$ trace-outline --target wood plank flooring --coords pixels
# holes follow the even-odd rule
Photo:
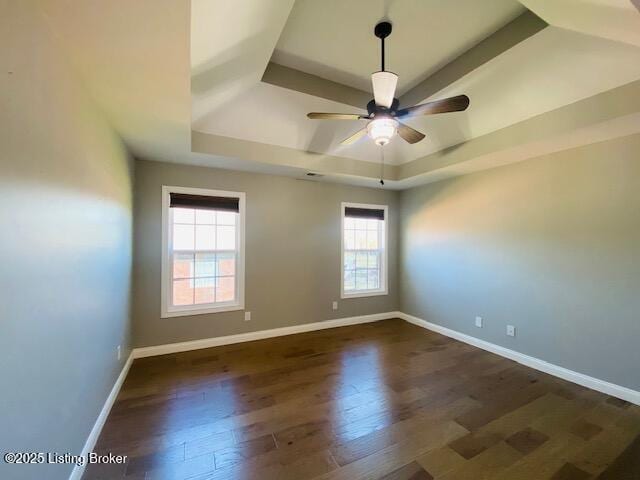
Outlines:
[[[399,319],[378,322],[138,360],[135,361],[94,450],[129,456],[125,465],[89,465],[83,479],[303,480],[408,479],[572,480],[601,478],[640,478],[638,462],[627,459],[637,448],[640,431],[640,407],[558,379],[481,350],[409,324]]]

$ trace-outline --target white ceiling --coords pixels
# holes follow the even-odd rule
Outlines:
[[[627,43],[640,47],[640,16],[637,7],[629,0],[521,0],[522,4],[553,25],[559,27],[587,34]],[[638,0],[632,0],[637,2],[640,7]]]
[[[308,58],[323,68],[311,72],[332,80],[368,89],[368,76],[377,66],[377,44],[370,31],[385,11],[396,28],[389,41],[389,66],[398,73],[406,88],[523,10],[516,1],[362,0],[370,9],[355,9],[361,0],[322,0],[238,0],[162,0],[40,0],[46,15],[86,86],[134,155],[145,158],[292,175],[297,175],[304,169],[236,157],[191,152],[191,130],[352,159],[378,162],[378,151],[365,140],[351,147],[339,147],[338,142],[357,129],[358,122],[323,122],[307,120],[306,111],[358,111],[354,107],[260,82],[264,70],[277,46],[276,58],[287,49],[294,51],[299,45],[298,58]],[[640,78],[640,49],[633,36],[640,14],[627,0],[521,0],[551,25],[437,93],[437,97],[467,92],[472,104],[467,112],[412,119],[411,125],[427,134],[425,141],[409,147],[396,139],[388,149],[386,162],[399,164],[457,144]],[[309,27],[315,36],[307,41],[300,36],[300,27],[316,15],[319,20]],[[334,44],[316,56],[313,49],[325,44],[327,35]],[[457,14],[460,18],[457,29],[442,28]],[[415,61],[416,43],[421,45],[421,62]],[[335,1],[334,8],[317,8]],[[335,72],[345,72],[347,80]],[[345,54],[353,48],[356,54]]]
[[[201,118],[232,99],[242,95],[260,81],[276,43],[295,0],[191,0],[191,28],[190,41],[192,109],[192,118],[196,124]]]
[[[640,78],[640,49],[632,46],[555,27],[548,27],[438,93],[437,97],[445,97],[464,92],[470,96],[472,102],[465,120],[453,120],[444,115],[420,118],[421,128],[432,133],[438,140],[425,154],[459,143],[463,140],[475,138],[636,80]]]
[[[465,112],[437,115],[410,119],[406,123],[427,134],[427,139],[411,146],[397,137],[385,148],[385,161],[390,164],[402,164],[446,148],[630,82],[640,78],[640,48],[606,39],[554,27],[548,27],[485,64],[437,94],[434,99],[466,93],[471,99],[471,107]],[[258,82],[235,98],[213,109],[194,123],[194,130],[208,133],[366,161],[380,162],[378,148],[366,137],[351,146],[341,146],[340,141],[366,125],[366,121],[329,121],[307,120],[306,113],[311,111],[364,112],[353,107],[294,91]],[[604,76],[593,72],[608,72]]]
[[[373,35],[373,28],[383,17],[393,24],[392,34],[386,40],[386,69],[399,74],[398,91],[399,95],[485,38],[525,11],[524,7],[516,0],[458,0],[454,1],[432,0],[321,0],[296,0],[272,57],[273,62],[366,91],[371,91],[370,73],[380,70],[380,40]]]

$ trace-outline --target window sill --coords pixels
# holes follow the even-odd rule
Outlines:
[[[244,310],[244,305],[240,304],[235,304],[231,305],[227,305],[215,307],[211,307],[188,309],[167,311],[163,311],[160,318],[168,318],[184,316],[192,316],[206,314],[210,314]]]
[[[377,296],[381,296],[388,295],[388,290],[378,290],[374,291],[365,291],[349,293],[341,292],[341,299],[357,298]]]

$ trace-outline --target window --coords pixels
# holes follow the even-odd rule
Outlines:
[[[162,274],[162,317],[168,317],[237,310],[244,309],[244,219],[245,193],[163,186],[163,251]]]
[[[387,257],[386,253],[388,206],[342,203],[342,298],[360,297],[387,294]]]

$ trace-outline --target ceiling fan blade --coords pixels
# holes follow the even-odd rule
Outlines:
[[[359,130],[352,135],[341,142],[341,145],[350,145],[354,143],[359,140],[367,134],[367,129],[366,127]]]
[[[313,112],[307,114],[308,119],[322,119],[345,120],[352,120],[367,119],[369,117],[358,114],[331,113]]]
[[[388,108],[392,105],[395,94],[398,77],[395,73],[385,71],[374,72],[371,76],[374,96],[376,105]]]
[[[469,105],[469,99],[465,94],[444,99],[430,102],[398,110],[397,115],[398,118],[403,118],[417,116],[452,112],[463,111],[467,109]]]
[[[400,137],[404,140],[411,144],[415,144],[425,138],[425,135],[409,126],[400,122],[398,122],[397,132]]]

